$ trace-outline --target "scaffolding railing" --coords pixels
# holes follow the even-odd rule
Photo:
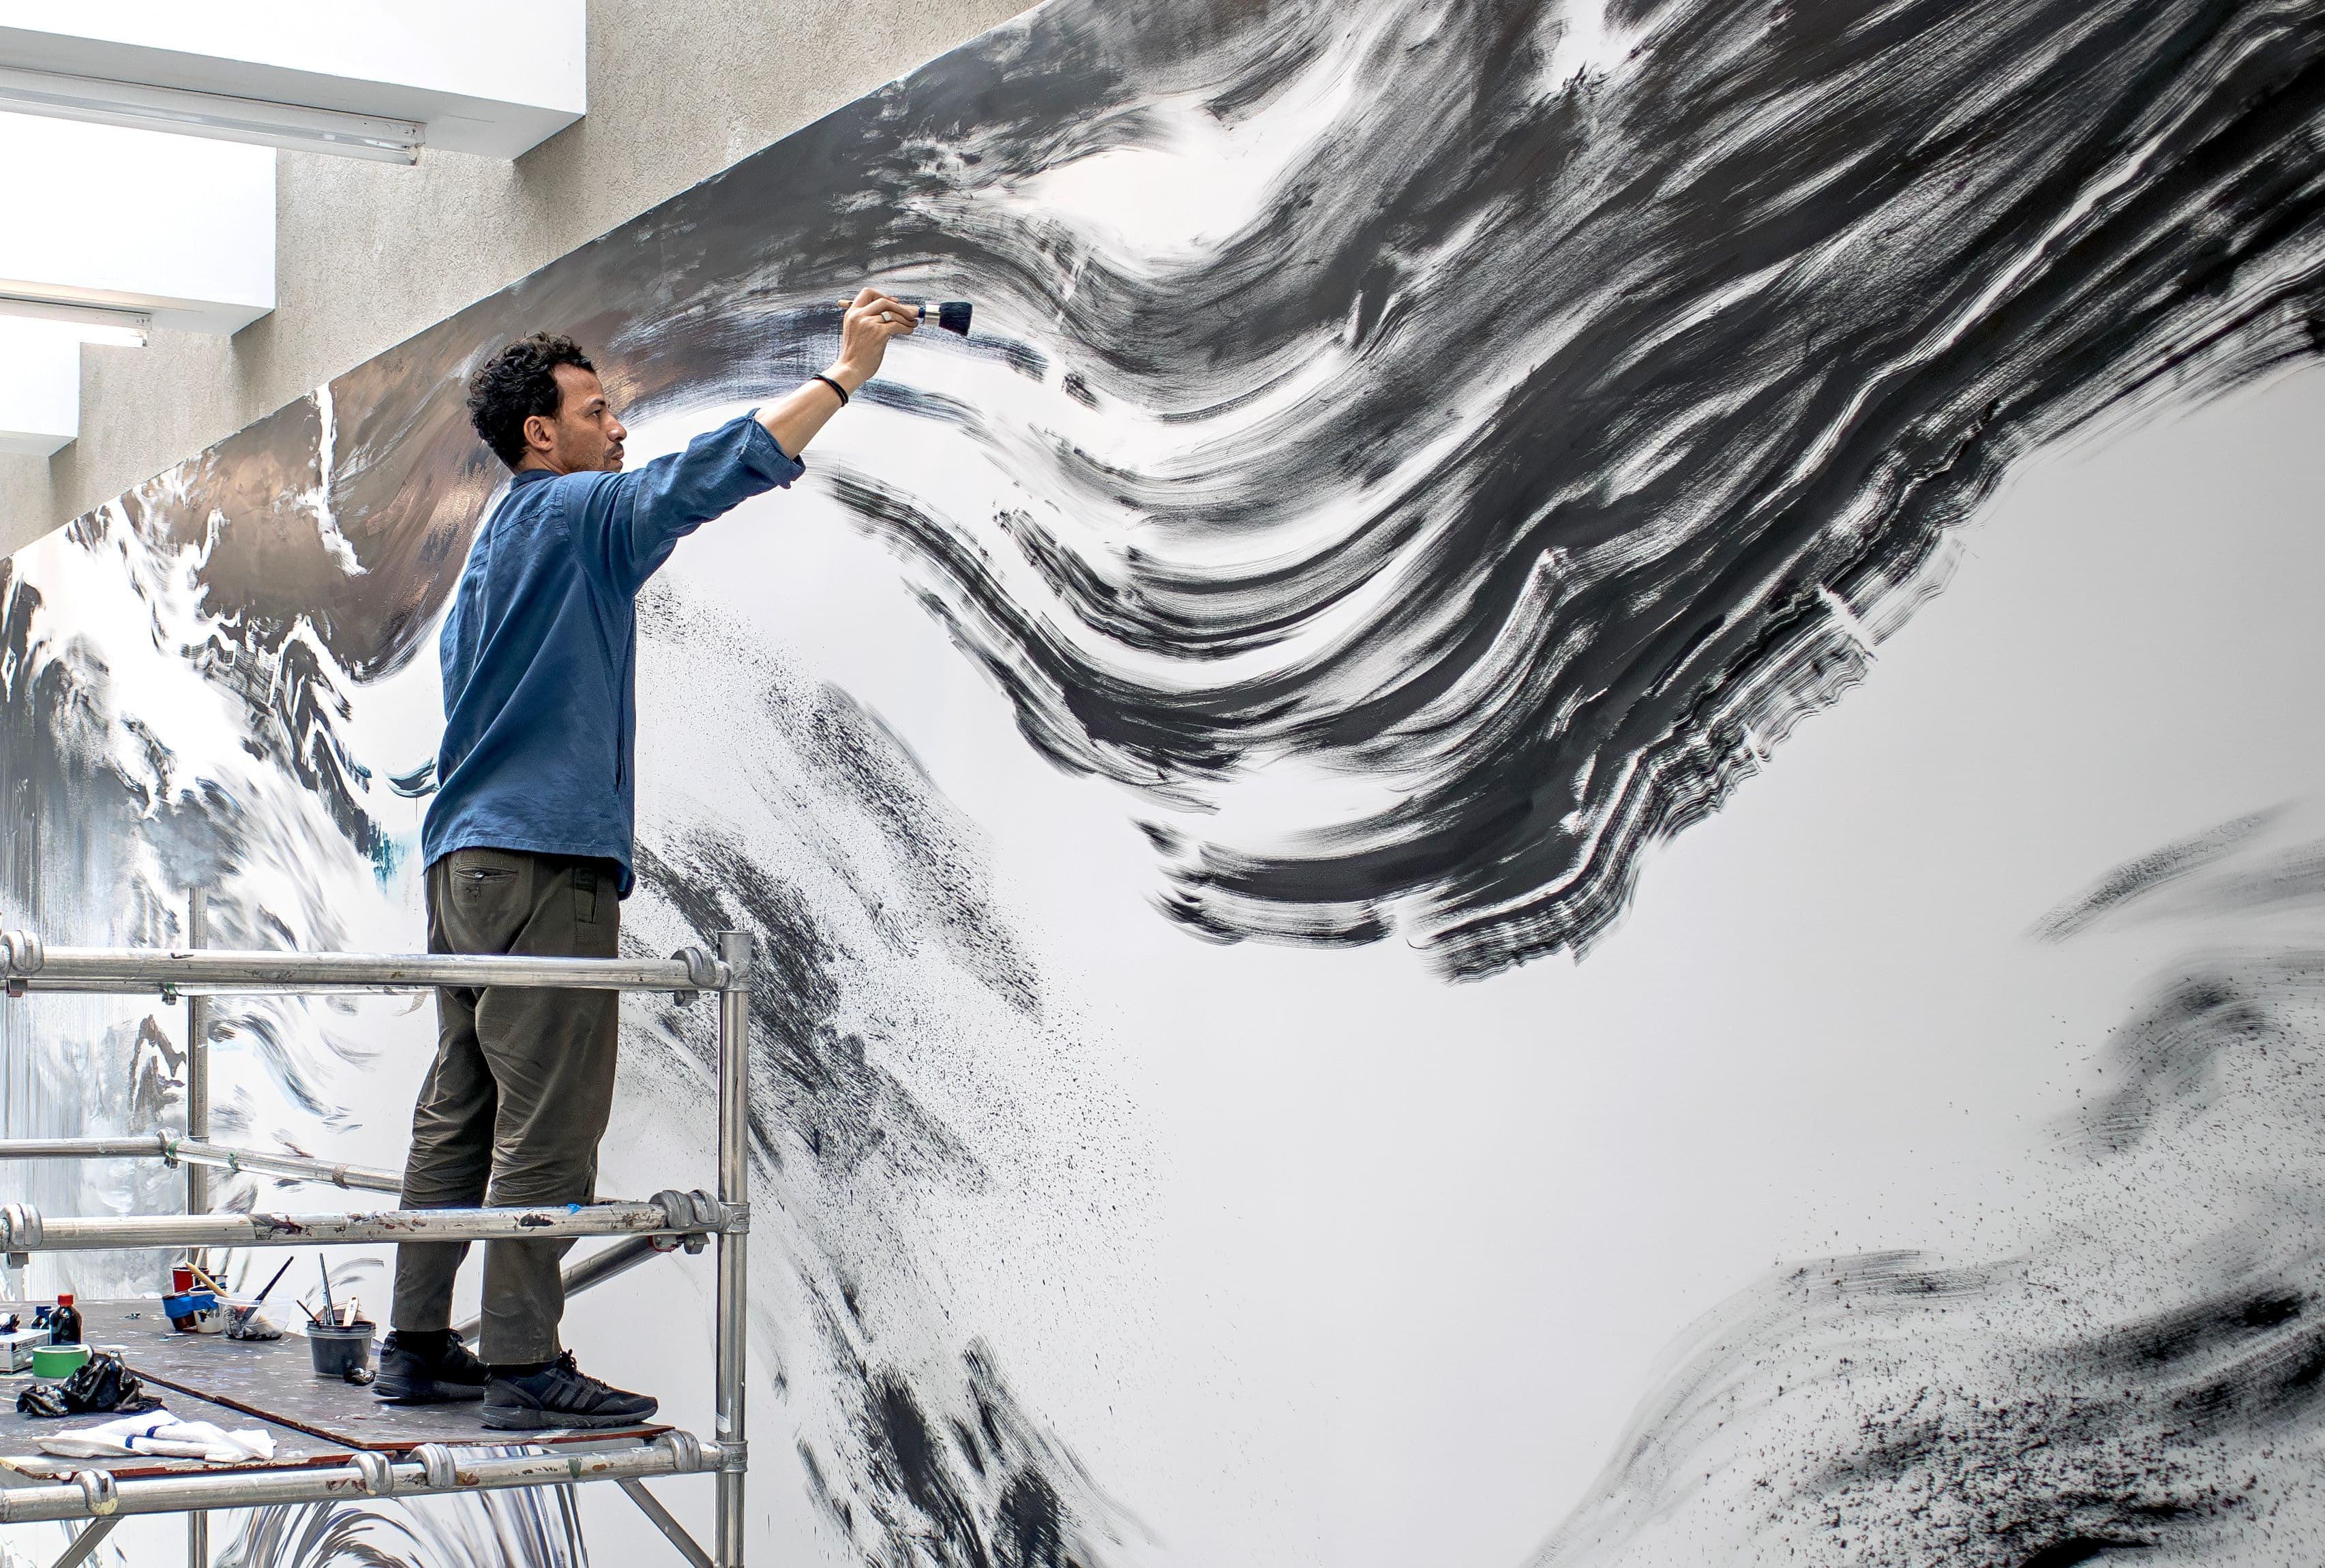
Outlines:
[[[0,1523],[88,1519],[56,1567],[82,1563],[124,1517],[186,1512],[190,1568],[208,1568],[208,1510],[344,1499],[353,1496],[407,1498],[612,1480],[690,1562],[709,1568],[741,1568],[744,1559],[747,1298],[748,979],[754,949],[746,932],[719,932],[716,951],[689,950],[664,960],[218,950],[206,946],[206,902],[198,891],[190,902],[187,945],[172,949],[52,948],[27,932],[0,932],[0,978],[11,997],[53,992],[155,995],[189,1005],[186,1136],[0,1140],[0,1159],[156,1158],[187,1167],[189,1213],[95,1218],[44,1216],[28,1203],[0,1206],[0,1245],[14,1281],[32,1252],[110,1248],[303,1246],[433,1240],[618,1239],[564,1269],[569,1291],[588,1288],[667,1250],[717,1248],[712,1441],[672,1429],[649,1440],[561,1445],[558,1452],[486,1456],[422,1443],[399,1460],[381,1452],[356,1451],[344,1467],[245,1467],[220,1472],[120,1479],[103,1470],[79,1471],[69,1481],[0,1488]],[[386,1192],[401,1189],[394,1173],[209,1142],[207,997],[218,994],[383,992],[500,986],[716,994],[717,1165],[715,1192],[665,1191],[644,1202],[532,1208],[392,1210],[330,1213],[210,1213],[210,1173],[218,1168]],[[650,1478],[708,1472],[716,1478],[711,1550],[707,1554],[643,1483]]]
[[[401,1192],[402,1176],[394,1172],[266,1151],[220,1146],[190,1137],[157,1133],[131,1137],[99,1138],[0,1139],[0,1160],[37,1159],[159,1158],[166,1164],[223,1168],[232,1173],[260,1174],[347,1188],[392,1192]],[[208,1211],[193,1202],[190,1192],[189,1211],[197,1214]]]

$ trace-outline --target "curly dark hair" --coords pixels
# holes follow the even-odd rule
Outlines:
[[[532,415],[555,416],[562,396],[553,372],[558,366],[570,365],[594,372],[594,366],[571,338],[537,331],[505,346],[476,371],[468,380],[467,404],[476,432],[510,469],[514,469],[525,456],[524,421]]]

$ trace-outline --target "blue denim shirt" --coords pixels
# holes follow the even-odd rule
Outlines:
[[[695,439],[687,449],[621,474],[520,471],[476,537],[440,638],[446,722],[421,843],[426,864],[467,847],[616,859],[623,897],[633,888],[635,594],[685,535],[752,496],[792,482],[804,469],[748,414]]]

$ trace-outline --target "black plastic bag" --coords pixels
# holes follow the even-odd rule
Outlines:
[[[140,1379],[116,1355],[96,1354],[61,1384],[30,1386],[18,1396],[17,1411],[32,1416],[55,1417],[107,1413],[134,1414],[158,1408],[162,1401],[144,1392]]]

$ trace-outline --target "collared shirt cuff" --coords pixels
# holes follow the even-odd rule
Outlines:
[[[786,487],[806,471],[803,459],[788,455],[758,420],[758,410],[755,408],[745,416],[750,425],[745,439],[745,456],[751,467],[776,486]]]

